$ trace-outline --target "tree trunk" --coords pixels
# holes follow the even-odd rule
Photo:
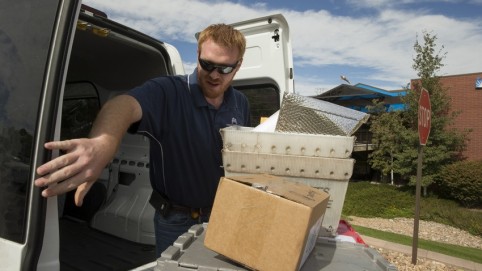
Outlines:
[[[392,154],[391,157],[391,185],[394,185],[394,177],[393,164],[393,159],[394,161],[393,156]]]

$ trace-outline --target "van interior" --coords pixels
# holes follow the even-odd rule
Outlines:
[[[155,239],[152,219],[155,210],[148,202],[152,190],[149,180],[149,142],[144,136],[127,134],[123,140],[115,157],[86,196],[81,207],[75,206],[73,199],[74,191],[59,197],[60,257],[61,270],[125,270],[134,268],[155,260]],[[160,42],[156,42],[141,33],[110,22],[101,17],[88,15],[81,11],[78,21],[71,52],[64,91],[61,122],[61,140],[67,139],[87,137],[94,120],[102,105],[109,99],[134,87],[153,77],[179,73],[172,64],[167,51]],[[280,89],[274,85],[261,82],[247,86],[245,81],[234,85],[247,95],[251,105],[252,126],[258,125],[262,116],[268,117],[280,108]]]
[[[151,190],[149,179],[148,140],[144,136],[127,134],[123,140],[116,156],[104,170],[99,179],[85,197],[84,204],[80,207],[75,206],[73,198],[74,190],[59,198],[60,261],[62,270],[124,270],[136,267],[155,260],[154,231],[152,222],[154,210],[148,203]],[[139,33],[104,27],[102,19],[98,19],[95,25],[82,19],[84,14],[81,13],[74,38],[63,97],[61,131],[61,140],[87,137],[94,120],[102,105],[109,99],[136,86],[153,77],[171,74],[170,61],[162,46],[152,42]]]

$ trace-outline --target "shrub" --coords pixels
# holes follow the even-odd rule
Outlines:
[[[409,193],[401,192],[400,189],[394,186],[386,184],[374,184],[367,182],[350,182],[347,191],[342,213],[347,216],[353,215],[363,217],[378,217],[385,218],[408,217],[413,216],[413,208],[412,206],[414,201],[413,196]]]
[[[348,188],[346,194],[342,214],[345,217],[349,216],[391,218],[401,217],[414,218],[415,202],[415,194],[412,187],[407,186],[401,187],[397,187],[386,184],[375,184],[368,182],[349,182]],[[453,200],[443,199],[433,196],[420,198],[420,220],[432,221],[456,227],[477,236],[482,237],[482,210],[472,209],[461,207],[459,203]]]
[[[482,161],[461,161],[443,167],[435,182],[435,186],[437,193],[442,197],[455,200],[466,207],[482,207]]]
[[[482,212],[479,210],[463,208],[456,202],[452,200],[440,199],[433,197],[421,198],[420,220],[432,221],[443,224],[452,226],[466,231],[477,236],[482,236],[482,219]]]

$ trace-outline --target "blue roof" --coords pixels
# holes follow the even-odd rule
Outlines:
[[[359,83],[355,85],[342,84],[332,89],[314,97],[314,98],[327,101],[360,111],[367,112],[367,106],[372,104],[372,100],[379,99],[384,101],[387,112],[393,111],[404,110],[405,106],[400,99],[407,94],[406,90],[389,91],[364,84]]]
[[[357,83],[357,84],[353,86],[365,89],[387,96],[393,97],[406,96],[406,92],[405,90],[389,91],[384,90],[379,88],[368,85],[363,84],[361,83]]]

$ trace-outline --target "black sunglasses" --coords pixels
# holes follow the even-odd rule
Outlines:
[[[208,72],[212,72],[215,69],[217,69],[218,73],[223,74],[228,74],[232,72],[236,67],[238,65],[239,61],[232,65],[221,65],[215,64],[209,61],[201,59],[202,58],[198,57],[198,60],[202,69]]]

